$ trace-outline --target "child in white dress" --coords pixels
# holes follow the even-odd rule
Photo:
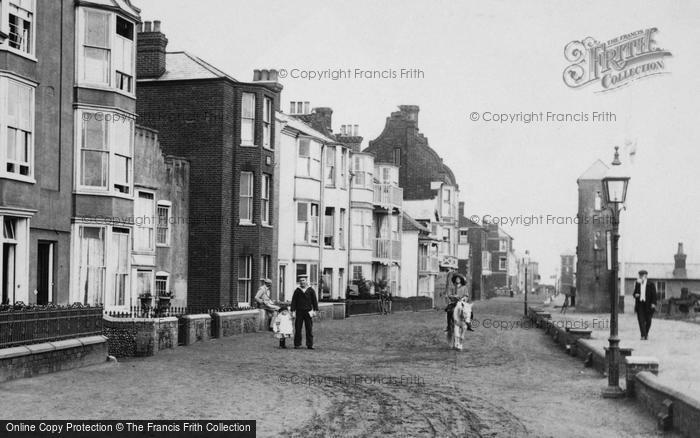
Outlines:
[[[294,332],[294,327],[291,313],[285,305],[282,305],[279,310],[277,315],[273,321],[273,328],[274,336],[279,339],[279,348],[286,348],[286,339],[292,337]]]

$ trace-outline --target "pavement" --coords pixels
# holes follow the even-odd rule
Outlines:
[[[584,366],[579,359],[566,355],[541,331],[522,323],[523,303],[516,298],[500,297],[475,303],[474,314],[480,325],[464,339],[465,352],[450,350],[445,343],[445,311],[404,312],[387,315],[358,316],[343,320],[321,322],[315,329],[315,350],[277,349],[277,341],[267,332],[235,336],[163,351],[152,357],[124,360],[115,365],[99,365],[0,384],[0,416],[7,419],[257,419],[258,436],[333,437],[410,437],[678,437],[674,434],[657,432],[656,423],[633,399],[611,400],[600,397],[608,382],[598,373]]]
[[[634,307],[634,299],[630,296],[625,296],[625,314],[618,314],[618,329],[621,347],[634,348],[632,354],[636,356],[653,356],[659,360],[659,371],[658,378],[660,382],[675,390],[694,398],[700,401],[700,352],[698,341],[700,337],[700,324],[676,320],[654,318],[647,340],[641,340]],[[553,320],[593,330],[590,342],[601,350],[608,345],[610,314],[577,313],[575,308],[569,308],[565,314],[560,313],[560,309],[547,304],[540,307],[550,311]]]

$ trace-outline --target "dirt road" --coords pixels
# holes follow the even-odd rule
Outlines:
[[[100,366],[0,384],[3,418],[178,419],[257,419],[259,436],[290,436],[317,437],[336,436],[527,437],[637,437],[658,436],[654,421],[631,401],[602,399],[600,394],[607,380],[556,348],[540,331],[517,327],[523,305],[510,298],[499,298],[474,306],[480,327],[468,337],[463,353],[447,350],[444,339],[444,312],[435,311],[359,317],[322,323],[315,328],[317,350],[277,350],[275,340],[267,333],[224,339],[159,353],[156,357],[123,361],[116,366]]]

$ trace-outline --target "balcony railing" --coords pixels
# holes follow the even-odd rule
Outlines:
[[[374,258],[386,260],[400,261],[401,255],[401,241],[379,238],[375,239]]]
[[[458,268],[458,261],[457,257],[449,255],[442,255],[440,258],[440,265],[441,267],[452,268]]]
[[[419,262],[419,272],[439,272],[439,265],[437,257],[425,257],[421,256]]]
[[[374,204],[386,207],[392,207],[401,208],[403,199],[403,189],[399,187],[389,184],[374,184]]]

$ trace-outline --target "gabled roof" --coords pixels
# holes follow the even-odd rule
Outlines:
[[[140,81],[163,81],[176,80],[209,79],[224,78],[235,82],[239,82],[234,78],[198,57],[184,51],[177,52],[166,52],[166,69],[163,75],[158,78],[150,79],[140,79]]]
[[[608,166],[599,159],[598,159],[580,176],[579,176],[578,180],[602,180],[609,169]]]
[[[421,224],[410,216],[404,211],[403,217],[402,230],[405,231],[417,231],[421,232],[430,233],[430,229],[427,227]]]
[[[638,272],[645,269],[648,273],[648,278],[655,280],[663,279],[670,280],[676,279],[681,280],[700,280],[700,264],[695,263],[691,264],[690,263],[686,264],[686,276],[682,277],[677,277],[673,275],[675,264],[673,263],[644,263],[633,262],[629,263],[625,263],[625,279],[634,279],[638,277]]]
[[[481,225],[473,221],[469,218],[464,216],[460,216],[459,219],[459,227],[462,228],[483,228]]]
[[[335,143],[335,140],[329,137],[318,131],[305,122],[298,118],[281,112],[276,110],[275,116],[278,120],[286,124],[288,127],[310,136],[315,137],[327,143]]]

